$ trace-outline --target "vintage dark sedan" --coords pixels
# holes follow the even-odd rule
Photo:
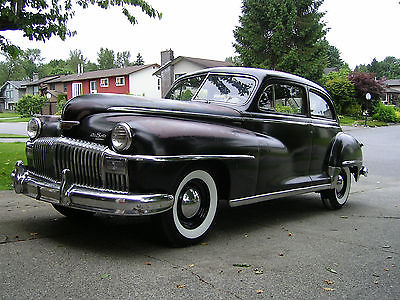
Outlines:
[[[35,117],[28,124],[29,140],[26,145],[27,165],[19,161],[12,175],[15,191],[52,204],[56,210],[68,217],[84,217],[99,213],[129,216],[153,215],[168,240],[173,245],[188,245],[203,239],[213,225],[218,207],[225,200],[232,207],[311,192],[319,192],[325,207],[336,210],[345,204],[349,196],[352,174],[356,182],[366,171],[363,164],[361,145],[354,137],[342,132],[333,104],[327,92],[317,84],[303,78],[285,73],[260,69],[240,68],[213,68],[183,76],[174,83],[164,99],[157,100],[127,95],[97,94],[78,96],[67,103],[60,118],[48,116]]]

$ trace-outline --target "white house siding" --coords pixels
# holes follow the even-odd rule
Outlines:
[[[198,65],[188,61],[184,60],[182,60],[175,64],[174,67],[175,79],[178,79],[176,78],[185,74],[193,72],[204,69],[204,67]]]
[[[133,95],[140,96],[144,96],[154,98],[161,98],[161,91],[158,84],[158,77],[152,74],[156,71],[157,67],[148,67],[148,68],[135,72],[129,75],[129,93]]]
[[[9,83],[8,83],[5,88],[4,93],[5,98],[4,109],[8,110],[14,108],[15,103],[18,102],[19,98],[23,96],[24,94],[25,93],[21,92],[11,84]],[[12,97],[7,97],[7,95],[10,96]]]

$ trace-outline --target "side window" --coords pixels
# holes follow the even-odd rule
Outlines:
[[[311,114],[312,116],[321,117],[332,119],[333,119],[333,113],[329,105],[326,100],[317,94],[314,93],[310,91],[309,95],[310,99],[310,108]]]
[[[191,77],[177,83],[168,93],[165,98],[169,99],[187,101],[191,100],[196,93],[198,89],[203,81],[205,77],[205,75],[201,76]]]
[[[261,111],[273,111],[281,113],[290,114],[297,114],[304,115],[306,114],[305,105],[305,98],[306,93],[304,88],[302,87],[290,84],[282,84],[278,83],[276,84],[272,84],[266,87],[261,96],[258,103],[258,106]]]

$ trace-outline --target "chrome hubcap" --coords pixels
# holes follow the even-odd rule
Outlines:
[[[191,189],[186,190],[182,197],[182,212],[183,216],[187,218],[191,218],[194,217],[199,210],[200,209],[201,201],[200,195],[198,191],[194,189],[190,188]]]
[[[338,179],[337,180],[336,186],[336,190],[338,193],[341,192],[344,186],[344,181],[343,177],[339,175]]]

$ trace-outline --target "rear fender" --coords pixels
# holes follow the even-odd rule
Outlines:
[[[334,173],[333,170],[337,170],[336,171],[342,167],[348,167],[353,174],[357,182],[360,175],[360,171],[362,170],[363,160],[362,151],[361,149],[362,145],[355,138],[350,135],[346,134],[340,131],[333,140],[331,150],[329,155],[328,164],[329,171],[330,175]]]

